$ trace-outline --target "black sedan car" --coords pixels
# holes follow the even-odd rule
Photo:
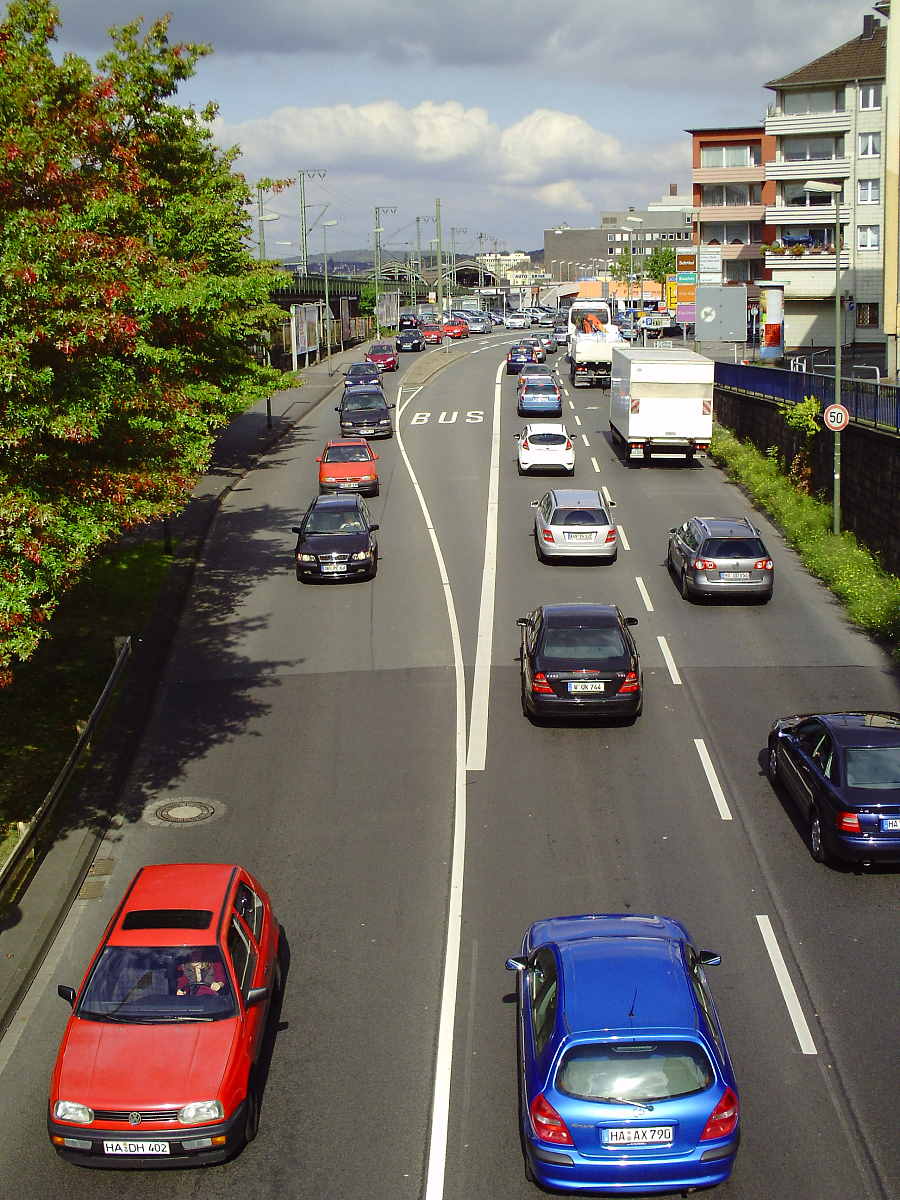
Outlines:
[[[380,383],[381,371],[378,364],[370,362],[351,363],[344,372],[345,381],[347,385],[357,385],[371,382]]]
[[[340,404],[334,409],[339,415],[341,431],[345,437],[363,437],[369,439],[375,437],[391,437],[393,433],[391,410],[395,408],[394,403],[389,404],[380,385],[372,384],[345,387]]]
[[[638,624],[637,617],[624,617],[617,606],[586,603],[544,605],[516,621],[521,630],[521,696],[523,713],[532,719],[544,716],[562,717],[638,717],[643,707],[642,677],[639,655],[629,628]]]
[[[411,351],[424,351],[426,344],[424,338],[417,325],[414,327],[401,329],[396,339],[396,348],[398,352]]]
[[[900,863],[900,713],[889,711],[864,711],[794,715],[774,721],[768,738],[767,765],[770,778],[787,790],[807,825],[809,850],[815,861],[830,865],[842,860],[859,864]]]
[[[295,550],[296,578],[300,581],[324,580],[337,581],[352,578],[375,578],[378,564],[378,547],[375,533],[380,526],[373,522],[365,501],[360,495],[321,495],[314,499],[299,525],[291,530],[298,535]]]

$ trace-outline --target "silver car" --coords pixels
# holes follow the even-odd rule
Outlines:
[[[762,603],[768,602],[774,593],[774,565],[756,527],[746,518],[716,518],[695,516],[669,531],[667,563],[685,599],[726,595],[754,596]]]
[[[535,511],[534,534],[537,557],[543,562],[556,558],[593,558],[612,563],[617,559],[618,535],[609,510],[616,506],[614,501],[606,502],[597,490],[555,489],[548,492],[539,500],[532,500],[531,505]]]

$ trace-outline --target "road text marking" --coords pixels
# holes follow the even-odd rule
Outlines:
[[[732,816],[713,764],[704,740],[700,738],[695,738],[694,742],[716,804],[721,820],[731,820]]]
[[[768,915],[757,915],[756,918],[778,983],[798,1040],[802,1054],[817,1055],[817,1050],[775,934]]]
[[[657,639],[672,681],[673,685],[681,685],[682,682],[666,639],[663,635],[658,635]]]

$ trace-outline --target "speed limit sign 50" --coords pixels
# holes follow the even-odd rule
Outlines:
[[[849,422],[850,416],[849,412],[846,407],[840,404],[832,404],[825,408],[823,415],[824,426],[834,432],[839,432],[846,428]]]

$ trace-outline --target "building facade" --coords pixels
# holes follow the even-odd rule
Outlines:
[[[765,85],[776,94],[765,120],[764,135],[775,145],[765,164],[766,197],[764,223],[772,233],[763,260],[773,282],[785,284],[785,346],[831,346],[834,341],[834,288],[838,268],[844,304],[843,344],[883,344],[884,160],[886,31],[875,16],[865,15],[862,34],[809,64]],[[807,191],[803,185],[809,180],[839,187],[837,212],[841,229],[841,245],[834,245],[835,203],[832,195]]]

